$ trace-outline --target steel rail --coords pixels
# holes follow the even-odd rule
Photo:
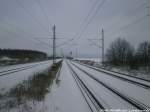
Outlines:
[[[104,69],[105,71],[99,69],[91,66],[89,65],[84,64],[77,62],[79,64],[87,67],[95,70],[99,72],[101,72],[105,73],[105,74],[110,76],[113,77],[117,78],[124,81],[128,81],[130,83],[135,84],[141,87],[143,87],[147,89],[150,89],[150,85],[142,83],[142,81],[144,81],[148,83],[150,83],[150,81],[140,78],[134,77],[135,76],[124,75],[130,77],[131,77],[135,79],[141,80],[141,82],[130,79],[120,76],[116,75],[112,73],[109,73],[113,71],[109,71]],[[123,75],[123,74],[116,72],[113,73],[119,73],[117,74]],[[107,73],[107,71],[108,71],[108,72]]]
[[[45,63],[39,63],[37,64],[31,65],[17,68],[11,69],[6,71],[0,72],[0,76],[11,75],[9,74],[15,73],[20,71],[27,70],[40,65],[47,64]]]
[[[78,67],[77,65],[73,64],[73,65],[88,76],[95,80],[96,81],[100,84],[103,85],[103,86],[111,91],[116,94],[123,99],[134,106],[138,109],[141,110],[145,110],[150,109],[150,107],[132,98],[120,92],[115,88],[114,88],[107,84],[101,81],[92,75],[90,74],[86,71]]]
[[[74,74],[72,74],[78,85],[78,87],[79,85],[88,97],[97,110],[97,112],[99,112],[101,110],[105,111],[103,110],[105,110],[104,106],[100,103],[94,95],[85,84],[80,78],[70,65],[67,63],[67,64],[72,72]],[[88,103],[87,101],[88,105],[91,105]],[[90,107],[92,110],[91,106]]]

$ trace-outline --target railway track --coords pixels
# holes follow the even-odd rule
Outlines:
[[[128,81],[130,83],[135,84],[139,86],[144,87],[146,89],[150,89],[150,81],[145,79],[132,76],[125,74],[121,74],[123,73],[109,71],[105,69],[103,71],[102,67],[101,69],[91,66],[77,62],[75,62],[81,64],[82,65],[95,70],[99,72],[105,73],[105,74],[110,76],[113,77],[117,78],[124,81]],[[115,74],[116,73],[118,74]]]
[[[101,85],[103,86],[115,94],[119,97],[127,102],[135,107],[139,110],[145,110],[150,109],[150,107],[147,105],[146,105],[139,101],[133,98],[128,95],[121,92],[117,89],[108,84],[105,83],[101,81],[92,75],[90,74],[86,71],[78,67],[77,65],[73,64],[71,64],[79,70],[83,72],[83,73],[91,78],[97,82]]]
[[[46,63],[36,63],[38,64],[24,66],[23,67],[19,67],[7,70],[2,71],[0,72],[0,76],[11,75],[9,74],[15,73],[20,71],[27,70],[40,65],[44,64]]]
[[[77,85],[83,96],[91,111],[92,112],[99,112],[101,110],[105,110],[104,106],[100,103],[94,95],[89,89],[86,85],[80,78],[70,65],[67,63],[67,64],[69,67],[71,71],[73,77]]]

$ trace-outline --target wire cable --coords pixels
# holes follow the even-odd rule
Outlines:
[[[127,10],[129,11],[125,12],[124,16],[133,15],[139,10],[137,9],[141,9],[142,8],[149,3],[150,3],[150,1],[146,1],[148,2],[145,2],[132,10]],[[115,23],[108,27],[110,28],[106,29],[108,31],[112,29],[113,29],[113,27],[117,24],[118,24],[122,23],[122,19],[119,19],[119,23],[117,20],[117,23]],[[142,0],[138,0],[140,1]]]
[[[102,7],[106,1],[107,0],[102,0],[102,3],[101,1],[99,5],[98,3],[99,1],[99,0],[98,1],[97,3],[97,0],[90,11],[86,17],[89,17],[85,19],[88,21],[85,22],[88,22],[84,25],[83,29],[81,29],[79,33],[77,33],[74,37],[59,45],[56,47],[59,47],[67,44],[71,41],[75,40],[76,38],[76,40],[81,38],[82,35],[85,31],[91,22],[98,12]],[[93,9],[94,7],[95,9],[95,5],[97,5],[98,4],[98,6],[94,12],[92,16],[90,16],[91,12]],[[88,19],[88,18],[89,18],[90,19]]]
[[[45,30],[47,32],[48,32],[50,31],[46,29],[48,28],[44,28],[46,27],[42,25],[44,24],[40,24],[42,23],[33,15],[32,14],[20,1],[21,0],[16,0],[17,4],[21,7],[22,7],[23,10],[24,8],[24,12],[25,10],[27,14],[32,17],[32,19],[38,23],[38,25],[40,25],[44,31]]]
[[[41,4],[40,0],[34,0],[39,6],[42,12],[43,12],[43,16],[44,15],[47,22],[49,24],[52,26],[53,26],[49,19],[48,15],[46,13],[44,8]]]
[[[111,33],[111,34],[108,35],[114,35],[119,32],[128,28],[133,25],[135,25],[135,24],[140,22],[141,21],[142,21],[149,16],[146,16],[148,15],[144,16],[143,16],[132,22],[122,27],[116,31]]]

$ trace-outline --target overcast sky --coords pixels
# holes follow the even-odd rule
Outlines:
[[[46,52],[50,54],[52,53],[52,38],[52,25],[56,24],[56,38],[59,38],[56,40],[57,46],[57,53],[62,55],[62,52],[67,55],[71,50],[75,56],[77,50],[79,57],[99,57],[100,53],[100,49],[96,46],[101,44],[100,43],[101,33],[101,29],[104,28],[105,42],[105,51],[112,41],[116,38],[120,37],[125,38],[132,44],[136,46],[145,40],[150,42],[150,15],[150,0],[0,0],[0,48],[8,48],[31,49],[38,50]],[[92,38],[93,40],[88,41]]]

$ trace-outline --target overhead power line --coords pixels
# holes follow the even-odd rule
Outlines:
[[[127,12],[125,12],[124,16],[127,16],[128,18],[128,15],[136,15],[134,14],[139,11],[137,10],[143,8],[147,8],[146,5],[150,3],[150,1],[146,1],[148,2],[145,2],[141,4],[135,8],[134,8],[131,10],[127,10]],[[115,25],[118,24],[122,23],[122,18],[118,20],[117,19],[117,24],[116,22],[114,23],[110,26],[109,27],[108,29],[107,27],[107,31],[108,31],[114,28]],[[146,12],[149,13],[149,11]],[[140,1],[142,0],[138,0]],[[147,13],[147,15],[148,15],[148,14]]]
[[[124,30],[130,27],[131,26],[136,24],[137,23],[138,23],[148,17],[147,15],[145,16],[143,16],[132,22],[122,27],[116,31],[108,35],[114,35],[119,32],[120,34],[120,31]]]
[[[89,44],[99,48],[102,48],[102,46],[100,46],[94,42],[90,40],[87,40],[91,43]]]
[[[98,6],[93,14],[90,18],[87,23],[83,28],[81,31],[80,33],[79,31],[79,34],[77,38],[76,39],[82,38],[81,37],[83,33],[84,33],[88,26],[96,15],[105,2],[107,0],[103,0]]]
[[[17,4],[24,9],[24,12],[25,10],[27,14],[32,17],[33,20],[37,22],[37,24],[41,26],[41,28],[47,32],[49,32],[49,31],[46,27],[45,29],[45,25],[44,27],[42,23],[41,25],[41,22],[28,10],[21,2],[21,0],[16,0]]]
[[[12,31],[17,30],[15,32],[19,34],[18,32],[20,32],[25,33],[23,34],[30,36],[31,36],[35,35],[26,31],[21,27],[20,26],[16,26],[15,24],[10,23],[3,19],[3,21],[1,21],[2,23],[9,26],[9,27]]]
[[[35,0],[35,1],[39,6],[42,12],[43,12],[43,16],[44,15],[46,20],[49,25],[53,26],[49,19],[48,15],[47,15],[45,10],[43,6],[41,4],[40,0]]]
[[[53,48],[53,46],[51,46],[47,43],[43,41],[40,40],[42,39],[34,38],[36,40],[42,44],[47,46],[48,47]]]
[[[20,39],[20,33],[19,32],[24,32],[24,35],[29,36],[31,37],[33,35],[25,31],[24,29],[21,28],[21,27],[18,27],[11,23],[8,23],[9,22],[3,21],[2,23],[5,24],[4,26],[2,26],[5,29],[5,31],[10,32],[12,34],[12,33],[19,36]],[[30,40],[30,41],[32,40],[33,41],[33,39],[30,38],[23,38],[23,39]],[[13,38],[18,38],[18,37],[13,37]],[[6,24],[8,27],[6,27]],[[0,24],[0,25],[2,25]],[[22,37],[21,38],[22,38]]]
[[[107,0],[102,0],[102,2],[99,1],[101,0],[97,0],[94,4],[92,8],[89,12],[85,19],[87,21],[83,21],[87,23],[83,26],[84,27],[80,26],[82,27],[80,31],[78,33],[77,32],[75,36],[72,36],[74,37],[70,39],[63,43],[57,46],[59,47],[67,44],[71,41],[75,40],[76,38],[76,40],[80,38],[81,38],[82,34],[84,33],[88,26],[91,22],[98,12],[102,7],[106,1]],[[95,7],[96,7],[95,11],[94,12],[92,15],[92,11],[93,11]],[[97,7],[96,6],[97,4],[99,5]]]
[[[33,41],[36,45],[36,43],[35,43],[37,40],[36,38],[36,41],[35,40],[35,38],[28,38],[29,37],[33,37],[33,34],[26,31],[22,28],[15,25],[6,21],[7,20],[4,20],[0,22],[4,24],[0,24],[0,26],[2,26],[4,30],[8,33],[10,33],[11,36],[12,34],[17,35],[15,37],[13,36],[10,37],[23,39],[30,41]],[[24,35],[22,38],[20,35],[22,34],[20,34],[21,32],[25,34]],[[40,45],[41,43],[45,45],[47,45],[41,41],[40,40]],[[26,36],[28,37],[26,38],[27,37],[23,37]]]

